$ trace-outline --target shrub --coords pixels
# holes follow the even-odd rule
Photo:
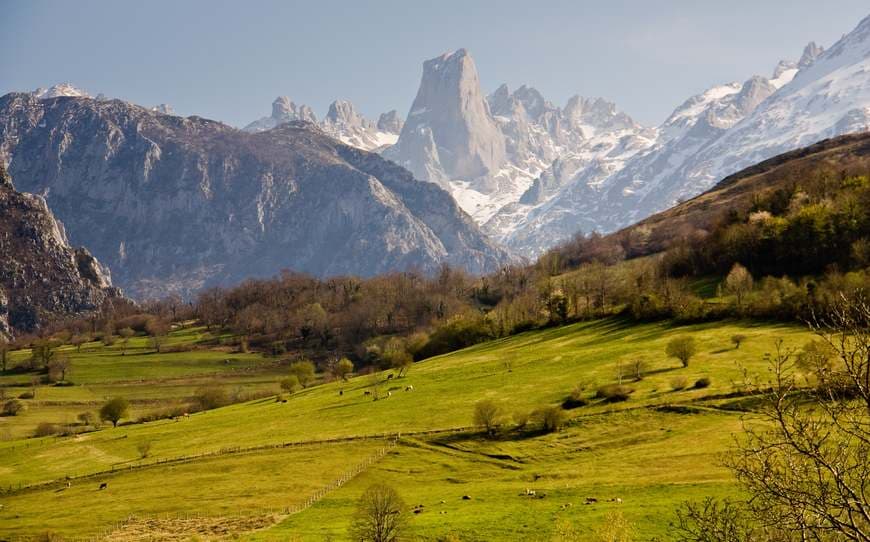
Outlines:
[[[540,424],[542,429],[546,432],[555,432],[561,429],[564,424],[565,418],[565,414],[563,409],[557,406],[549,406],[538,410],[535,414],[535,418]]]
[[[426,358],[453,351],[491,339],[497,336],[492,324],[483,314],[472,313],[455,316],[437,329],[431,335],[428,342],[419,352],[420,359]]]
[[[288,393],[292,393],[299,390],[301,387],[300,381],[296,375],[290,375],[290,376],[280,381],[280,385],[281,389]]]
[[[678,376],[671,379],[670,382],[671,389],[674,391],[682,390],[686,388],[688,384],[687,378],[683,376]]]
[[[703,377],[699,379],[694,383],[694,388],[697,389],[701,389],[706,388],[710,386],[711,382],[710,378],[706,377]]]
[[[33,391],[28,391],[24,392],[19,395],[19,399],[32,399],[36,396],[35,395]]]
[[[12,399],[3,404],[3,416],[15,416],[24,411],[26,408],[25,404],[21,401],[17,399]]]
[[[620,402],[628,400],[630,395],[634,390],[626,386],[617,384],[610,384],[598,388],[595,395],[595,398],[602,399],[606,402],[610,403],[615,402]]]
[[[303,359],[298,361],[293,362],[290,366],[290,374],[298,379],[298,383],[304,388],[312,384],[315,378],[315,366],[311,361]]]
[[[137,444],[137,451],[139,452],[140,458],[144,459],[148,457],[152,448],[152,441],[147,440],[141,442]]]
[[[696,354],[697,350],[696,341],[691,337],[678,337],[671,340],[666,347],[666,354],[670,357],[679,359],[684,367],[688,367],[690,359]]]
[[[588,405],[588,400],[583,397],[583,388],[577,386],[572,392],[569,397],[564,400],[562,404],[562,408],[567,410],[584,406]]]
[[[530,418],[530,413],[527,411],[518,411],[513,414],[513,419],[514,423],[518,429],[523,429],[528,425]]]
[[[228,395],[225,389],[219,386],[210,385],[212,386],[204,386],[196,390],[194,397],[194,404],[202,410],[208,410],[221,407],[229,404],[229,400]]]
[[[96,427],[98,424],[98,419],[96,415],[91,412],[85,411],[77,415],[77,418],[80,423],[85,426],[91,426]]]
[[[42,422],[37,425],[34,434],[35,437],[45,437],[55,435],[61,433],[61,429],[59,425],[53,423],[47,422]]]

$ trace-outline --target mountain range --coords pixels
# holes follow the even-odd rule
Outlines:
[[[683,101],[663,123],[654,127],[643,126],[606,99],[574,96],[563,106],[555,106],[532,87],[524,86],[512,91],[504,84],[487,96],[482,92],[476,65],[468,51],[461,49],[424,61],[420,87],[400,130],[396,123],[397,140],[391,146],[372,121],[344,122],[368,133],[353,140],[335,130],[331,132],[348,144],[379,152],[412,172],[415,177],[443,186],[487,234],[520,255],[532,257],[579,231],[613,231],[704,191],[721,178],[756,162],[828,137],[867,130],[870,122],[870,16],[827,50],[811,42],[797,61],[780,60],[770,76],[754,75],[744,81],[717,85]]]
[[[870,130],[870,16],[827,50],[810,42],[797,61],[780,61],[771,74],[715,86],[682,102],[660,126],[644,126],[606,99],[575,96],[559,107],[529,85],[510,90],[505,84],[485,95],[473,57],[464,48],[424,61],[420,86],[404,119],[394,110],[368,120],[347,100],[335,100],[320,120],[312,108],[281,95],[273,102],[271,114],[240,129],[198,117],[179,118],[166,103],[148,108],[87,93],[69,84],[0,97],[0,162],[8,164],[19,188],[42,196],[76,242],[86,246],[112,269],[117,282],[136,298],[171,292],[192,293],[202,288],[291,269],[320,275],[351,274],[368,275],[399,269],[432,270],[445,263],[484,273],[516,260],[513,253],[531,258],[580,231],[612,232],[703,192],[727,175],[772,156],[833,136]]]
[[[85,245],[111,269],[116,280],[133,297],[144,298],[175,292],[186,295],[210,285],[236,283],[247,278],[272,275],[284,269],[324,276],[347,274],[367,276],[406,268],[433,271],[445,263],[477,273],[494,271],[512,258],[486,237],[445,191],[431,183],[415,180],[408,171],[376,155],[341,143],[315,124],[302,120],[285,123],[265,132],[251,133],[199,117],[181,118],[121,101],[62,96],[43,98],[27,93],[11,93],[0,98],[0,162],[6,162],[19,189],[42,196],[76,242]]]

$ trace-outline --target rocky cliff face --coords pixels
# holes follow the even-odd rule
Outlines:
[[[44,195],[55,214],[65,223],[71,239],[87,246],[114,271],[115,280],[133,295],[143,297],[177,291],[184,294],[212,284],[237,282],[247,277],[271,275],[285,268],[320,275],[354,274],[367,275],[412,267],[428,270],[447,263],[476,272],[491,271],[509,259],[508,254],[488,241],[445,192],[430,183],[415,181],[408,172],[378,157],[343,145],[310,122],[294,121],[265,132],[249,133],[198,117],[183,118],[163,115],[123,102],[73,98],[38,99],[26,94],[10,94],[0,98],[0,159],[10,163],[10,170],[22,190]]]
[[[77,315],[96,309],[107,299],[120,296],[120,292],[112,286],[108,273],[86,249],[70,247],[61,224],[56,221],[42,197],[16,191],[4,167],[0,163],[0,259],[3,263],[0,267],[0,336],[8,336],[14,333],[31,331],[50,318]]]
[[[504,136],[499,130],[480,89],[478,74],[473,60],[464,48],[426,61],[423,65],[423,75],[419,89],[396,145],[387,151],[386,156],[407,168],[418,178],[440,184],[449,189],[448,181],[455,178],[473,182],[496,172],[504,162],[506,150]]]
[[[460,50],[425,61],[419,89],[397,143],[382,154],[412,171],[419,178],[437,183],[449,190],[461,207],[483,226],[484,231],[498,239],[512,240],[510,234],[522,226],[530,209],[546,203],[572,175],[582,170],[597,178],[606,177],[635,153],[651,145],[656,132],[641,126],[606,99],[574,96],[561,108],[548,101],[538,90],[525,85],[513,91],[504,84],[486,98],[482,93],[475,64],[466,50]]]

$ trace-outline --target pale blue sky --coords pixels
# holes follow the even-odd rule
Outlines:
[[[486,93],[505,81],[512,89],[526,82],[560,105],[572,94],[607,97],[643,123],[659,124],[679,102],[713,84],[770,73],[780,58],[796,59],[809,39],[828,46],[870,12],[867,0],[635,1],[619,0],[597,1],[344,1],[227,1],[203,0],[96,1],[0,0],[0,94],[68,81],[91,91],[147,105],[168,102],[182,115],[195,114],[241,126],[269,113],[271,101],[280,93],[312,106],[320,117],[334,98],[350,99],[370,118],[395,107],[404,116],[415,96],[423,60],[463,46],[474,56]]]

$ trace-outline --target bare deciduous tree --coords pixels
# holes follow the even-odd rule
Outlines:
[[[474,424],[484,428],[489,436],[494,435],[502,421],[503,413],[501,406],[495,401],[491,399],[485,399],[476,403],[474,409]]]
[[[351,526],[352,539],[359,542],[395,542],[401,539],[402,534],[406,526],[407,513],[405,504],[394,488],[382,483],[376,483],[368,488],[360,498],[354,520]]]
[[[771,357],[772,373],[771,391],[760,413],[764,422],[747,427],[746,435],[727,462],[750,499],[737,505],[709,503],[684,507],[682,514],[678,540],[697,542],[735,540],[762,541],[870,541],[870,381],[870,305],[859,297],[843,298],[826,316],[815,319],[811,325],[825,347],[813,347],[813,355],[798,357],[780,341]],[[809,370],[815,379],[810,387],[800,386],[805,380],[798,369]],[[836,353],[833,357],[816,354],[827,349]],[[704,524],[715,525],[716,536],[711,529],[698,529]],[[728,533],[741,532],[741,537],[735,538]],[[741,523],[742,518],[749,518],[749,523]]]

